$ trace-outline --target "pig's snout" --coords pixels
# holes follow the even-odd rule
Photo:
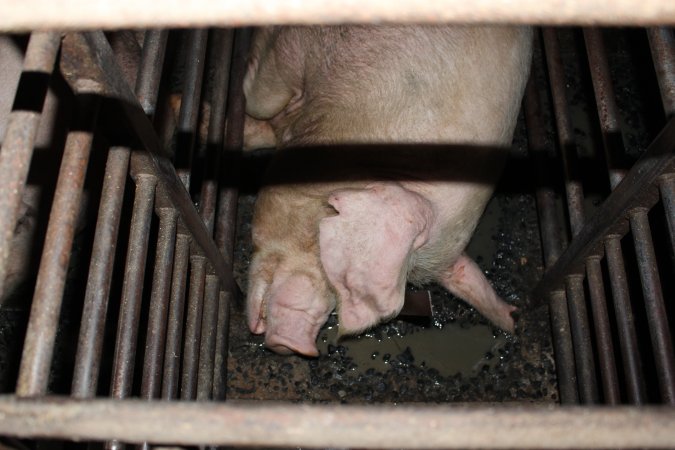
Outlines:
[[[315,342],[321,326],[326,322],[329,314],[334,308],[334,302],[328,301],[325,294],[317,292],[316,282],[310,275],[302,273],[287,273],[279,272],[269,287],[265,286],[265,293],[257,292],[248,300],[257,306],[249,309],[249,329],[256,334],[265,334],[265,346],[276,353],[287,355],[293,353],[297,353],[315,358],[319,353]]]

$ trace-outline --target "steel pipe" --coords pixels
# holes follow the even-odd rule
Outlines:
[[[521,0],[516,3],[502,0],[479,0],[472,2],[457,0],[439,0],[431,2],[405,2],[393,4],[384,0],[300,0],[292,2],[280,0],[252,0],[247,2],[203,0],[194,0],[187,3],[179,0],[166,0],[160,3],[148,1],[118,0],[112,8],[107,0],[66,0],[56,3],[45,0],[28,0],[18,3],[12,0],[1,0],[0,8],[4,13],[0,22],[0,30],[15,31],[34,29],[158,28],[257,25],[285,23],[305,24],[328,23],[373,23],[396,22],[421,23],[509,23],[624,25],[671,24],[675,22],[675,7],[671,2],[659,0],[644,0],[637,3],[631,0],[569,0],[560,2],[541,2],[534,0]]]
[[[127,442],[173,443],[182,446],[215,445],[260,447],[363,448],[542,448],[670,448],[675,440],[675,409],[659,407],[549,407],[447,406],[433,405],[417,406],[290,405],[286,404],[236,404],[209,402],[124,401],[100,400],[80,401],[60,398],[36,400],[20,400],[10,396],[1,396],[0,403],[0,434],[24,438],[33,437],[82,440],[101,440],[116,436]]]

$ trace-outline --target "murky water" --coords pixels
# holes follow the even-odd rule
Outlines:
[[[453,323],[440,328],[428,328],[405,335],[381,336],[366,334],[351,338],[345,338],[339,343],[346,348],[346,357],[352,358],[358,372],[364,372],[370,369],[382,372],[388,370],[393,359],[402,356],[408,364],[422,368],[436,369],[440,375],[447,376],[458,374],[470,375],[485,365],[490,365],[498,360],[498,349],[505,344],[506,338],[501,334],[493,334],[491,327],[478,325],[466,328]],[[330,345],[336,345],[337,329],[331,326],[320,334],[318,340],[319,351],[325,355]]]

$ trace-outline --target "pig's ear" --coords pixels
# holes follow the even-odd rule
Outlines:
[[[428,237],[428,225],[432,219],[432,207],[426,199],[394,182],[373,184],[363,189],[346,189],[335,191],[329,196],[328,202],[339,214],[325,218],[320,222],[320,251],[321,261],[327,277],[337,292],[339,301],[338,310],[341,334],[351,334],[360,332],[381,321],[397,314],[403,303],[405,284],[411,253],[426,242]]]
[[[249,271],[249,276],[246,303],[246,312],[248,325],[251,332],[255,334],[263,334],[266,330],[266,306],[264,300],[271,283],[273,274],[278,265],[279,259],[277,255],[263,254],[258,253],[254,255]]]

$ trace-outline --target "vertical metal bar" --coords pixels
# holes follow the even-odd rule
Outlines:
[[[570,116],[565,93],[566,83],[556,30],[546,27],[543,31],[546,60],[549,73],[554,112],[565,177],[565,183],[572,235],[576,236],[583,226],[584,221],[583,200],[584,196],[582,184],[576,169],[576,146],[572,126],[569,119]]]
[[[121,399],[130,396],[132,385],[140,315],[141,299],[144,279],[149,235],[153,210],[154,197],[156,185],[156,177],[148,175],[139,175],[136,180],[136,193],[134,201],[123,288],[114,359],[112,381],[112,398]]]
[[[644,297],[651,338],[655,359],[661,396],[666,404],[675,404],[675,358],[673,352],[673,345],[659,277],[649,223],[647,214],[648,210],[644,208],[637,208],[630,212],[630,220]]]
[[[170,289],[174,256],[178,212],[172,208],[159,208],[158,212],[159,220],[159,232],[151,293],[143,371],[141,390],[141,397],[147,399],[157,398],[160,394],[161,382],[162,364],[164,357],[164,352]]]
[[[227,127],[225,139],[225,149],[221,164],[221,183],[219,189],[219,205],[217,216],[215,239],[228,266],[232,267],[237,208],[238,190],[239,154],[243,146],[243,133],[245,110],[245,99],[243,91],[243,79],[245,74],[248,49],[250,44],[250,29],[241,29],[235,33],[232,68],[227,111]]]
[[[549,73],[555,117],[564,171],[568,210],[572,235],[576,236],[582,228],[584,221],[583,201],[584,197],[583,189],[576,165],[576,147],[565,92],[566,84],[556,31],[548,27],[543,32],[547,66]],[[567,279],[568,303],[570,310],[570,321],[580,382],[581,400],[586,403],[597,401],[597,391],[592,343],[582,284],[579,280]]]
[[[672,250],[672,255],[675,256],[675,174],[670,174],[667,176],[662,177],[659,186],[663,205],[668,226],[669,234]]]
[[[216,205],[219,174],[220,155],[223,149],[225,122],[225,108],[227,100],[232,55],[233,29],[219,29],[213,31],[212,43],[209,59],[213,67],[213,86],[211,90],[211,112],[207,140],[207,158],[205,158],[204,177],[201,194],[200,214],[209,232],[213,234],[216,209]]]
[[[217,327],[216,343],[214,367],[213,396],[213,400],[225,400],[227,387],[227,364],[229,325],[229,308],[234,294],[224,291],[220,291],[219,295]]]
[[[189,46],[186,58],[186,70],[178,122],[179,140],[177,144],[176,167],[176,172],[188,191],[190,190],[190,178],[195,134],[197,127],[197,123],[202,83],[208,33],[207,29],[189,30]]]
[[[201,337],[201,325],[205,285],[206,265],[206,261],[204,257],[198,256],[191,256],[191,263],[190,287],[189,291],[184,350],[183,355],[183,367],[180,398],[184,400],[192,400],[196,398],[197,376],[197,370],[199,362],[199,348]]]
[[[207,275],[205,283],[205,294],[202,318],[198,373],[197,394],[197,400],[208,400],[212,398],[213,389],[214,367],[214,360],[216,344],[217,330],[218,310],[219,292],[220,288],[218,278],[214,275]]]
[[[164,63],[168,34],[168,30],[147,30],[145,34],[142,53],[141,66],[136,81],[135,93],[143,109],[148,116],[153,116],[155,112],[160,81]]]
[[[162,399],[176,399],[178,395],[178,387],[181,351],[185,297],[190,246],[190,240],[188,235],[179,233],[177,237],[173,268],[174,266],[171,289],[171,296],[167,329],[162,392]]]
[[[30,77],[31,84],[30,89],[32,95],[27,99],[15,99],[13,110],[9,117],[6,133],[0,152],[0,223],[0,296],[3,292],[9,260],[10,247],[18,218],[19,208],[25,187],[42,110],[46,96],[50,78],[54,67],[60,43],[59,33],[36,32],[31,35],[23,64],[23,74],[17,92],[21,90],[21,84]]]
[[[549,309],[551,318],[551,326],[554,349],[556,356],[556,368],[558,380],[558,387],[560,395],[560,402],[563,404],[575,404],[579,402],[579,397],[577,387],[577,379],[574,358],[574,352],[571,335],[567,299],[564,292],[560,291],[550,293]]]
[[[609,317],[600,261],[600,258],[588,258],[586,261],[586,267],[589,290],[595,327],[595,335],[597,340],[598,354],[604,398],[605,403],[614,405],[620,403],[620,395],[618,377],[614,353],[614,349],[609,322]]]
[[[590,331],[587,324],[587,311],[583,285],[583,276],[571,276],[566,278],[566,289],[570,319],[576,366],[578,375],[580,399],[582,403],[597,403],[598,397],[596,376],[594,364]]]
[[[55,192],[35,289],[32,307],[25,340],[16,393],[24,396],[45,394],[52,360],[54,340],[56,334],[70,256],[81,203],[82,194],[99,106],[99,98],[88,96],[77,96],[76,101],[77,114],[73,128],[68,134]]]
[[[130,149],[125,147],[114,147],[109,150],[102,190],[90,265],[90,271],[86,291],[72,386],[72,395],[80,398],[93,397],[96,393],[107,308],[120,219],[130,155]],[[166,45],[167,31],[150,30],[146,34],[142,55],[135,86],[136,93],[146,113],[150,115],[154,112]]]
[[[129,149],[124,147],[114,147],[109,149],[105,172],[93,245],[79,337],[72,386],[72,395],[79,398],[93,397],[96,393],[105,325],[119,225],[129,161]]]
[[[626,170],[619,166],[618,162],[622,157],[624,150],[623,142],[619,124],[619,115],[601,30],[594,28],[584,28],[584,34],[592,82],[597,105],[610,184],[612,190],[618,185],[626,174]],[[599,258],[589,258],[586,265],[596,337],[599,350],[598,354],[603,385],[604,398],[607,403],[614,404],[619,402],[618,380],[605,294]]]
[[[626,273],[621,245],[621,237],[617,235],[607,236],[605,243],[605,250],[617,324],[618,334],[626,381],[628,398],[630,403],[641,405],[646,401],[646,388],[643,373],[641,360],[630,299]]]
[[[610,186],[612,190],[620,183],[627,171],[622,168],[618,167],[618,161],[624,151],[622,138],[619,123],[619,115],[603,39],[600,29],[594,28],[584,28],[584,35],[595,98],[598,106],[598,114],[602,132],[603,146],[605,150],[605,156],[609,174]]]
[[[657,78],[659,84],[664,111],[667,117],[672,117],[675,113],[675,39],[672,28],[665,27],[647,29],[648,37]]]

